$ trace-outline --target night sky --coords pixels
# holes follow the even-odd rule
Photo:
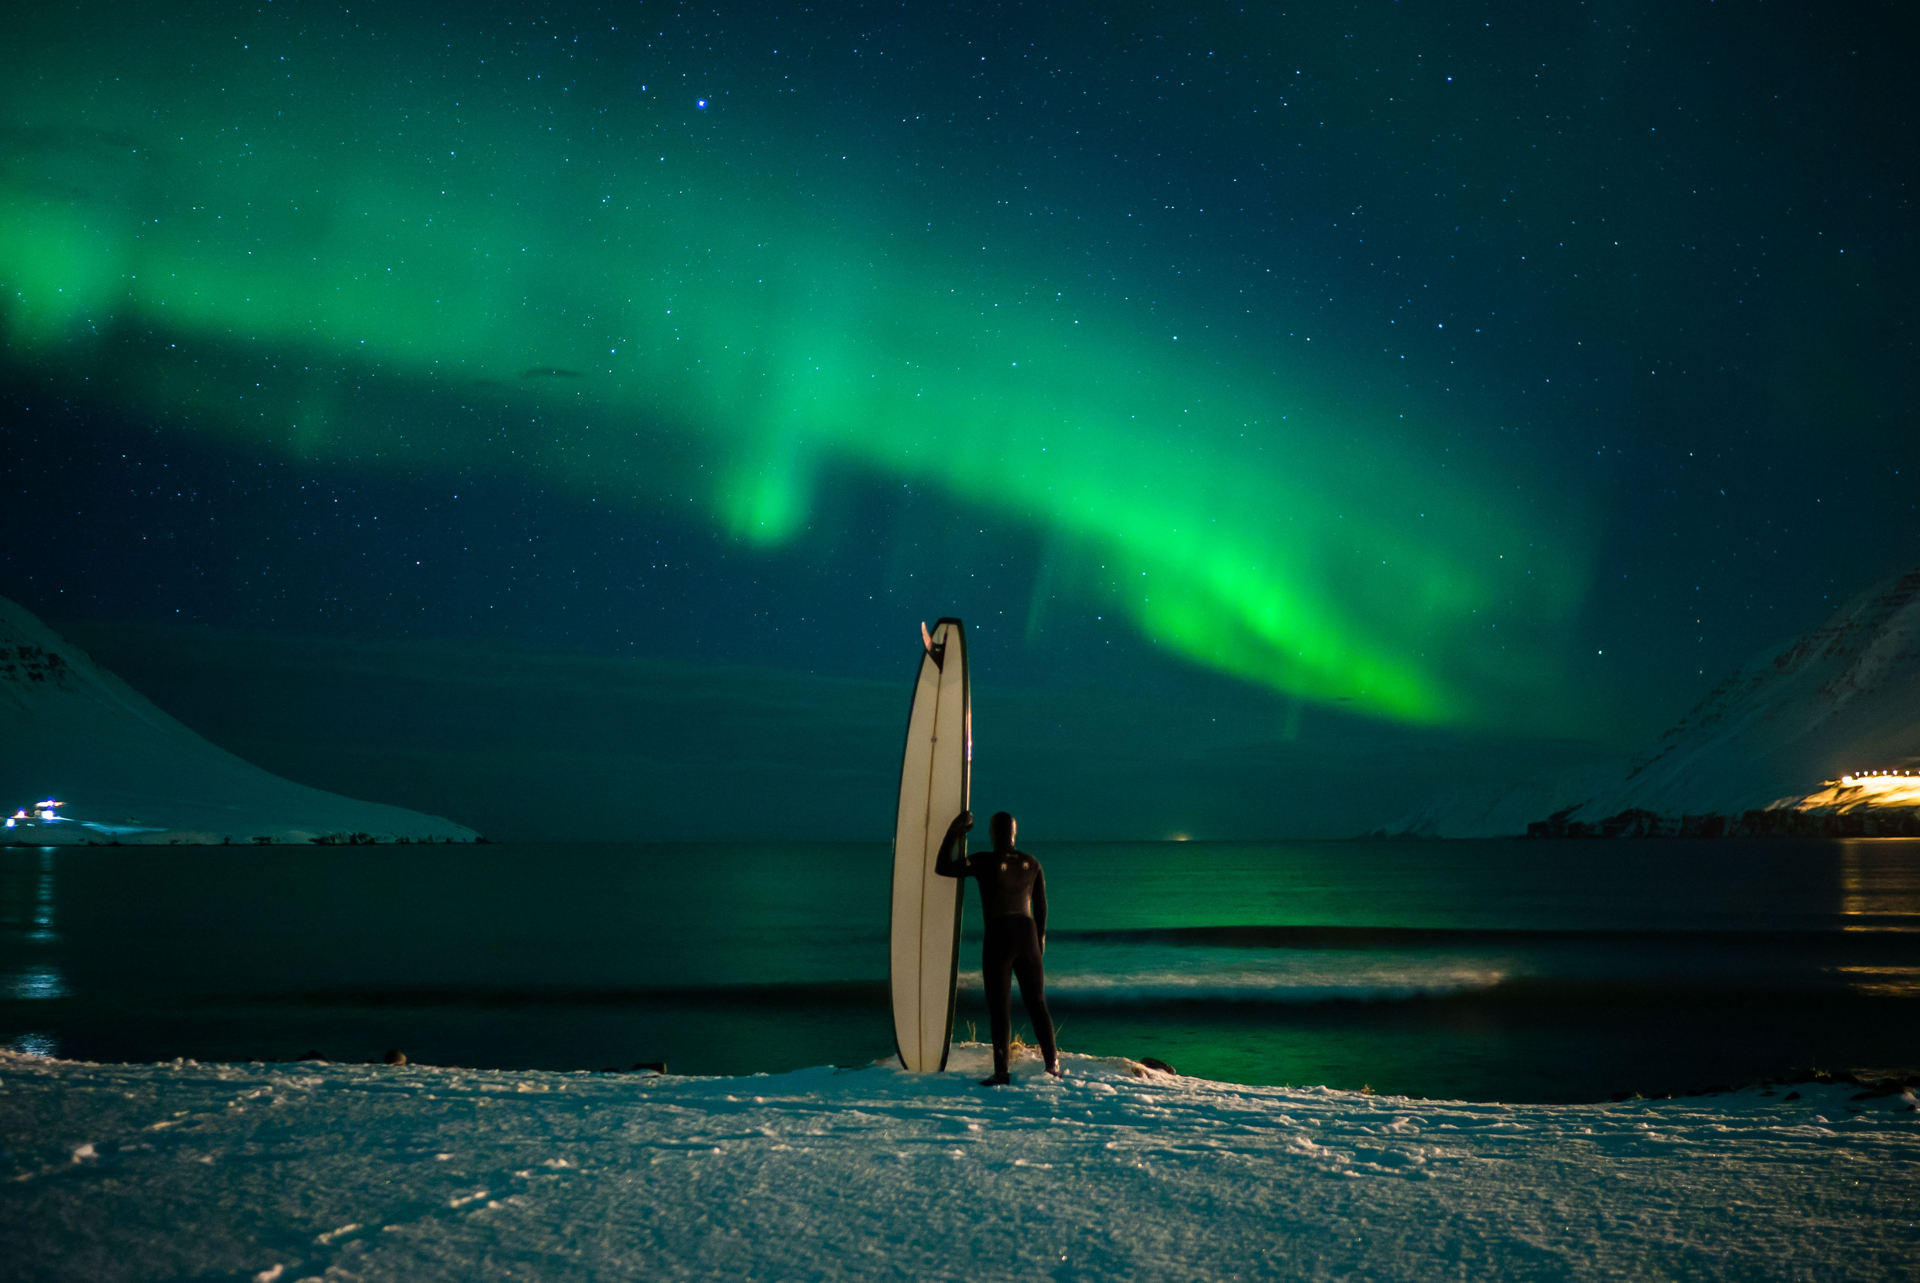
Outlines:
[[[1753,653],[1815,625],[1843,598],[1918,561],[1912,30],[1899,5],[1373,3],[1271,8],[1193,6],[143,4],[23,7],[0,46],[0,586],[215,742],[302,782],[445,814],[498,836],[885,836],[919,621],[962,616],[976,666],[976,797],[1055,837],[1342,835],[1387,822],[1432,793],[1634,750]]]

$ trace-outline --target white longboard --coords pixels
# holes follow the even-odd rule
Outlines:
[[[971,714],[964,631],[960,619],[942,618],[929,633],[922,624],[923,653],[917,674],[907,731],[898,804],[891,899],[890,982],[897,1052],[905,1069],[916,1072],[933,1072],[945,1069],[953,1021],[962,902],[960,881],[933,872],[939,845],[954,817],[970,805]]]

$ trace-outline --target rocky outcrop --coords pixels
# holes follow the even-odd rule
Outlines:
[[[1838,838],[1920,836],[1920,810],[1909,808],[1873,808],[1841,813],[1769,808],[1750,810],[1735,816],[1710,814],[1669,817],[1636,808],[1596,821],[1579,820],[1570,809],[1527,825],[1527,838],[1699,838],[1744,837]]]

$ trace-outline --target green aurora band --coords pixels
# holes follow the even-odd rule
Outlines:
[[[992,519],[1038,530],[1065,552],[1055,585],[1122,609],[1154,642],[1190,659],[1285,693],[1413,723],[1509,723],[1558,683],[1556,631],[1579,604],[1587,572],[1576,522],[1549,524],[1533,488],[1427,445],[1439,416],[1413,402],[1355,397],[1322,365],[1217,336],[1231,318],[1188,308],[1184,328],[1089,288],[1086,264],[1062,266],[1059,238],[1039,229],[1010,246],[998,226],[933,225],[942,191],[836,155],[770,109],[687,125],[689,104],[576,79],[489,97],[414,71],[395,40],[308,66],[312,46],[263,25],[192,33],[151,25],[94,41],[35,32],[0,57],[0,328],[13,372],[53,378],[67,394],[296,455],[413,470],[474,465],[536,469],[579,492],[697,513],[753,545],[797,538],[835,473],[938,487]]]

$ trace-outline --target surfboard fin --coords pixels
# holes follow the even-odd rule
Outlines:
[[[935,644],[932,640],[925,622],[921,621],[920,630],[924,648],[937,667],[944,668],[945,643]]]

